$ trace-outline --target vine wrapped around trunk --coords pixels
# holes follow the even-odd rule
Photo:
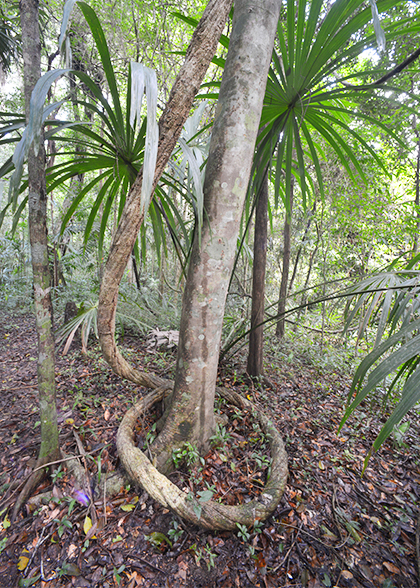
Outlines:
[[[276,508],[283,494],[287,479],[287,457],[281,437],[270,419],[251,402],[232,391],[225,388],[218,388],[218,393],[230,403],[240,408],[252,411],[269,441],[272,457],[271,472],[269,480],[260,496],[248,503],[237,506],[230,506],[211,501],[200,503],[201,515],[197,515],[197,502],[175,485],[155,468],[147,457],[134,443],[134,428],[137,420],[143,413],[171,392],[167,388],[157,388],[142,399],[124,415],[117,434],[117,450],[123,466],[131,479],[142,487],[157,501],[191,523],[212,530],[233,530],[237,528],[237,523],[250,527],[258,520],[264,521]]]

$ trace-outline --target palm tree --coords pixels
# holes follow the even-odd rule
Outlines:
[[[288,0],[278,26],[278,45],[274,51],[267,85],[253,170],[253,182],[250,189],[257,193],[267,169],[272,166],[271,180],[274,185],[275,206],[284,205],[285,214],[283,272],[278,307],[277,336],[283,333],[290,247],[289,241],[293,196],[300,196],[305,209],[316,182],[322,199],[324,195],[321,161],[324,157],[323,144],[327,143],[333,150],[353,181],[367,181],[355,152],[341,135],[343,130],[384,168],[384,164],[354,124],[350,126],[350,120],[376,126],[398,141],[394,133],[379,120],[365,114],[358,109],[357,101],[360,91],[371,92],[385,87],[383,82],[355,87],[348,82],[354,77],[363,80],[370,75],[368,71],[350,75],[345,70],[366,47],[372,46],[381,34],[377,13],[369,8],[363,8],[362,0],[338,0],[328,10],[322,0],[308,1]],[[397,36],[399,27],[410,26],[411,16],[395,24],[385,20],[383,25],[389,39]],[[250,341],[249,357],[262,352],[262,347],[255,349],[252,337]],[[391,2],[378,2],[378,8],[382,12],[391,7]],[[295,179],[301,190],[292,189]],[[373,11],[375,31],[370,26]],[[253,291],[261,291],[263,285],[259,284]],[[259,328],[253,323],[252,328]],[[262,358],[257,362],[262,365]]]
[[[340,429],[364,400],[371,396],[377,396],[377,388],[388,380],[387,393],[382,392],[384,411],[388,400],[392,399],[394,409],[379,432],[365,461],[365,468],[372,453],[379,448],[405,416],[420,400],[420,319],[419,315],[420,303],[420,271],[415,268],[420,260],[419,253],[407,264],[397,269],[398,259],[385,271],[374,274],[363,280],[348,292],[353,296],[347,307],[346,329],[353,324],[355,320],[359,319],[358,338],[362,337],[369,330],[377,331],[372,351],[361,362],[354,376],[347,400],[347,406],[340,425]]]
[[[0,8],[0,74],[7,74],[10,70],[13,61],[16,61],[20,48],[20,37],[15,30],[11,20],[5,15],[4,11]]]

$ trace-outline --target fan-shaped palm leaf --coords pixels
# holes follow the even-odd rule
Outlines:
[[[347,77],[340,78],[340,69],[351,61],[376,39],[374,35],[366,35],[364,30],[373,17],[370,8],[364,8],[361,0],[337,0],[326,13],[323,0],[304,1],[287,0],[285,22],[280,21],[278,28],[278,49],[273,52],[272,66],[268,79],[261,124],[262,131],[259,136],[254,168],[255,175],[254,184],[259,185],[264,174],[265,167],[273,158],[277,159],[275,193],[277,202],[280,196],[280,185],[283,177],[287,185],[291,179],[291,167],[296,166],[304,205],[308,186],[305,164],[309,156],[314,167],[321,194],[323,189],[320,161],[324,156],[318,142],[320,137],[333,148],[340,161],[353,179],[364,178],[364,173],[354,152],[342,135],[343,130],[362,146],[384,168],[382,161],[356,128],[349,128],[349,121],[357,119],[376,125],[398,141],[394,133],[380,122],[358,111],[355,99],[358,90],[343,84]],[[377,4],[381,13],[394,4],[386,0]],[[390,38],[396,34],[394,24],[385,27]],[[355,36],[361,32],[363,39],[356,41]],[[284,203],[288,212],[290,205],[286,197]],[[288,194],[291,190],[285,189],[284,194]],[[408,18],[406,24],[411,25]]]

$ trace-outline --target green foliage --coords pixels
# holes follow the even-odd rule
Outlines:
[[[171,524],[171,527],[168,532],[168,535],[174,544],[175,543],[180,539],[184,532],[183,528],[179,525],[178,521],[174,520],[173,520]]]
[[[182,447],[174,449],[172,453],[172,457],[175,467],[178,468],[183,462],[189,467],[193,466],[199,461],[204,464],[204,460],[200,456],[197,447],[193,445],[189,442],[186,442]]]
[[[151,281],[145,283],[141,291],[131,285],[124,283],[120,293],[120,299],[117,309],[116,316],[117,326],[120,333],[124,333],[125,328],[132,327],[144,334],[157,327],[164,328],[177,326],[179,317],[178,310],[167,297],[161,298],[155,288],[151,287]],[[80,331],[82,346],[82,352],[86,354],[89,337],[92,332],[98,338],[97,320],[98,300],[91,299],[80,303],[77,315],[61,327],[57,332],[57,341],[61,346],[64,342],[63,355],[67,353],[78,330]]]
[[[388,389],[388,397],[393,391],[395,407],[376,439],[365,461],[365,468],[372,452],[377,450],[411,409],[420,401],[419,369],[420,359],[420,321],[419,317],[420,299],[419,283],[420,271],[411,269],[420,257],[416,256],[402,271],[395,270],[377,274],[359,283],[352,291],[354,299],[352,309],[348,312],[347,327],[359,315],[359,338],[373,328],[377,331],[372,351],[364,358],[356,371],[348,397],[345,413],[340,424],[340,429],[355,410],[369,395],[375,395],[377,387],[394,374]],[[396,386],[401,383],[402,389]]]
[[[259,186],[267,168],[274,156],[276,160],[275,183],[275,200],[282,199],[288,215],[291,211],[290,188],[292,175],[298,180],[304,206],[306,206],[308,189],[313,185],[309,167],[313,168],[322,197],[324,192],[321,161],[324,157],[322,142],[326,143],[332,148],[341,164],[355,182],[358,177],[365,179],[364,172],[352,148],[341,136],[343,129],[383,168],[383,163],[355,125],[348,124],[358,118],[364,124],[375,125],[397,140],[393,132],[376,119],[368,116],[356,109],[355,99],[360,89],[348,85],[348,75],[341,76],[339,72],[374,41],[374,36],[364,31],[371,18],[370,8],[363,9],[362,0],[339,0],[333,4],[328,12],[324,13],[324,4],[321,0],[296,3],[292,0],[288,0],[285,13],[278,26],[278,50],[273,51],[273,64],[269,75],[261,122],[262,130],[258,138],[257,155],[254,165],[255,177],[254,184]],[[378,8],[382,13],[391,3],[378,2]],[[390,37],[393,33],[393,25],[389,23],[384,27]],[[364,86],[365,91],[374,89]]]
[[[5,73],[9,72],[14,61],[17,61],[18,54],[21,50],[21,38],[17,31],[15,24],[16,17],[11,17],[6,14],[2,7],[0,7],[0,69]]]
[[[210,437],[210,441],[213,446],[223,446],[231,437],[225,426],[219,423],[216,423],[216,426],[214,435]]]
[[[239,523],[235,523],[238,529],[237,536],[245,542],[247,542],[251,537],[251,533],[250,533],[245,525]]]

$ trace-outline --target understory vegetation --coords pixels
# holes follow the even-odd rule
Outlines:
[[[419,13],[413,2],[382,0],[286,0],[257,0],[222,0],[152,3],[141,0],[113,3],[22,0],[20,6],[0,4],[0,73],[4,77],[0,103],[0,361],[2,389],[0,501],[0,573],[11,586],[218,586],[411,588],[420,584],[420,452],[419,429],[420,375],[420,249]]]

